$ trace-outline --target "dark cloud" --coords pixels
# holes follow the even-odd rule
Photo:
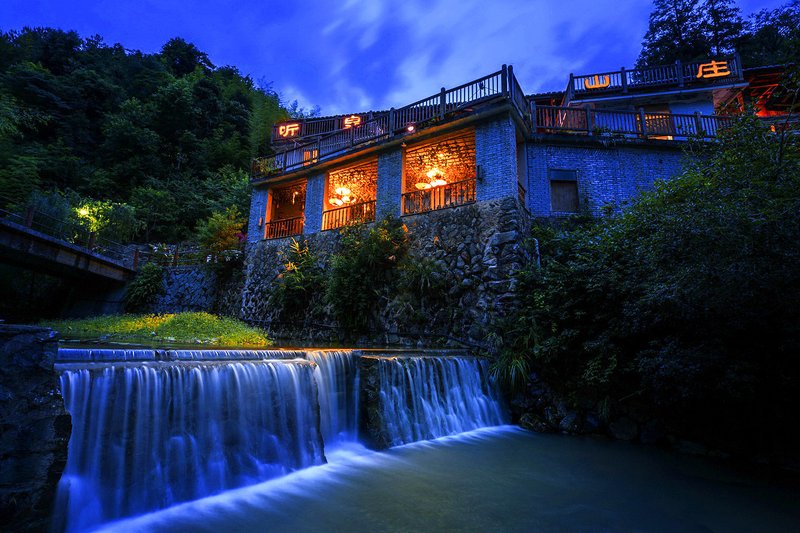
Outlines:
[[[452,87],[499,69],[503,63],[513,64],[518,78],[528,93],[564,89],[570,72],[594,72],[632,65],[638,54],[652,4],[642,0],[341,0],[334,2],[319,0],[256,1],[252,0],[71,0],[3,0],[0,4],[0,28],[6,30],[32,26],[49,26],[76,30],[83,35],[101,34],[106,40],[148,52],[157,52],[168,39],[179,35],[208,53],[215,65],[234,65],[243,73],[267,82],[288,100],[296,99],[305,107],[319,105],[325,114],[397,107],[434,93],[442,86]],[[740,0],[743,13],[782,5],[780,0]]]

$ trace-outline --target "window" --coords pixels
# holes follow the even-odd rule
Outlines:
[[[577,179],[577,170],[549,169],[550,183],[551,211],[557,213],[576,213],[579,209],[579,205]]]

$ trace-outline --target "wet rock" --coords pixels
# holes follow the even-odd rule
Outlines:
[[[0,458],[0,520],[4,531],[43,531],[47,529],[56,488],[66,462],[68,441],[71,430],[71,419],[65,410],[54,362],[58,347],[57,338],[50,329],[36,327],[0,325],[0,358],[4,363],[0,368]]]
[[[559,426],[559,430],[563,433],[574,434],[579,433],[581,428],[580,419],[577,413],[573,412],[570,412],[560,421]]]
[[[529,430],[540,433],[549,433],[553,432],[552,427],[544,420],[539,416],[533,413],[524,413],[520,419],[519,425],[523,428]]]

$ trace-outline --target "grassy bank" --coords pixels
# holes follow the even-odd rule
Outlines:
[[[41,325],[52,328],[61,333],[63,339],[100,340],[114,342],[146,343],[163,342],[185,344],[203,344],[211,346],[240,347],[258,347],[269,346],[271,342],[263,331],[249,326],[235,319],[217,316],[202,312],[188,312],[184,313],[156,315],[115,315],[73,320],[43,321]]]

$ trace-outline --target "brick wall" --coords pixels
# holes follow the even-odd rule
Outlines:
[[[378,160],[378,179],[377,186],[376,219],[379,220],[389,215],[401,216],[401,210],[402,178],[402,149],[396,149],[379,155]]]
[[[683,167],[684,156],[679,145],[664,147],[629,145],[604,145],[598,141],[569,145],[562,142],[544,142],[528,143],[526,148],[528,165],[527,206],[534,216],[550,216],[551,212],[549,169],[576,170],[579,199],[582,208],[596,215],[600,213],[603,206],[609,204],[616,206],[628,201],[640,191],[652,188],[655,180],[668,179],[680,173]]]
[[[254,188],[252,191],[250,212],[248,221],[247,240],[250,243],[259,241],[263,238],[264,232],[263,225],[259,227],[259,219],[265,217],[268,193],[267,188]]]
[[[303,233],[309,234],[321,231],[324,196],[325,178],[325,173],[319,173],[309,177],[307,181],[306,191],[305,218]]]
[[[476,160],[479,175],[476,190],[477,202],[517,196],[517,184],[516,133],[514,124],[509,115],[505,117],[482,124],[476,127]]]

